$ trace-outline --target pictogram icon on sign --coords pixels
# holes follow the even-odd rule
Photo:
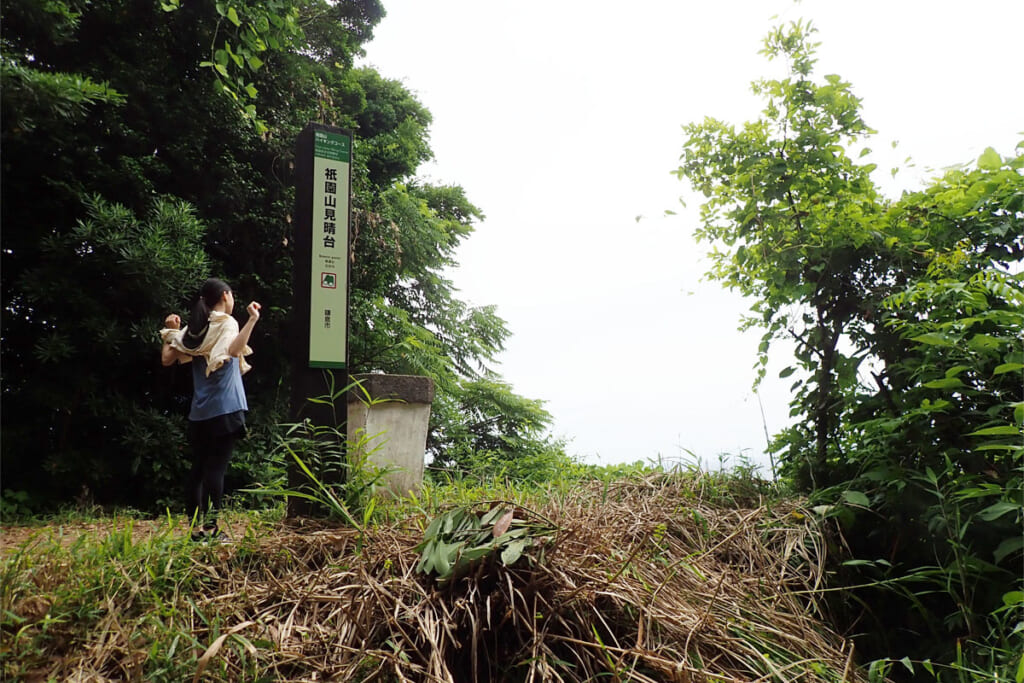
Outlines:
[[[324,288],[333,289],[337,288],[337,277],[335,273],[331,272],[321,272],[321,287]]]

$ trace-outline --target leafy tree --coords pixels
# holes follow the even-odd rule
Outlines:
[[[40,240],[38,263],[23,274],[18,284],[19,296],[8,302],[7,316],[15,317],[35,341],[30,352],[18,358],[24,372],[6,372],[5,395],[18,399],[4,401],[4,476],[39,489],[50,489],[65,498],[85,490],[102,490],[115,482],[122,500],[139,505],[152,503],[145,496],[175,487],[182,473],[181,463],[165,455],[180,450],[185,438],[180,423],[166,418],[174,408],[173,395],[163,391],[164,401],[156,400],[152,393],[171,380],[152,363],[152,331],[161,325],[160,311],[170,310],[179,300],[180,292],[205,276],[209,264],[202,247],[204,228],[187,202],[158,199],[142,219],[126,208],[96,197],[86,201],[87,216],[64,235],[53,231]],[[103,446],[102,458],[93,454],[96,443]]]
[[[215,274],[229,280],[241,300],[258,299],[267,304],[256,346],[258,371],[246,376],[251,408],[266,423],[282,421],[290,361],[286,349],[291,288],[293,149],[296,134],[312,119],[355,131],[352,325],[354,370],[427,373],[436,379],[443,395],[455,401],[464,383],[482,377],[509,333],[492,308],[466,306],[445,276],[458,244],[469,236],[481,215],[458,187],[435,187],[412,180],[419,165],[431,156],[428,134],[431,115],[402,85],[352,63],[384,12],[378,1],[277,0],[269,3],[192,3],[127,0],[60,1],[14,0],[2,5],[3,163],[3,387],[4,468],[29,449],[42,448],[55,465],[46,471],[29,458],[3,484],[44,492],[44,483],[59,484],[66,470],[93,472],[83,480],[101,500],[118,500],[129,488],[145,501],[167,496],[174,472],[148,473],[145,457],[131,488],[121,465],[178,440],[188,379],[182,368],[153,375],[157,362],[144,351],[164,312],[184,309],[204,275]],[[71,371],[87,393],[102,385],[107,366],[124,368],[115,409],[92,403],[86,411],[71,394],[56,390]],[[143,292],[129,306],[102,308],[111,277],[139,287],[160,281],[159,291]],[[175,207],[178,226],[200,244],[167,242],[168,253],[132,252],[167,233],[167,207]],[[84,343],[77,330],[108,329],[133,351]],[[75,300],[89,305],[71,306],[50,282],[66,284],[76,281]],[[258,443],[234,461],[237,467],[254,469]],[[86,248],[81,225],[95,231]],[[440,411],[436,429],[455,416]],[[72,256],[82,249],[89,255],[80,263]]]
[[[1017,666],[1007,655],[1024,647],[1020,633],[1009,629],[1006,597],[1020,589],[1021,525],[1024,520],[1024,381],[1024,353],[1020,331],[1024,325],[1024,284],[1019,273],[1023,234],[1024,154],[1003,161],[991,150],[981,157],[978,169],[951,171],[924,192],[908,194],[893,204],[887,218],[899,241],[888,240],[907,283],[884,299],[877,317],[884,334],[878,334],[871,351],[886,360],[875,374],[876,392],[860,391],[852,402],[844,437],[851,455],[845,464],[852,477],[841,487],[869,492],[871,513],[881,519],[863,528],[867,510],[855,515],[860,532],[850,546],[860,557],[880,557],[883,548],[895,566],[880,573],[885,578],[905,578],[904,594],[916,609],[890,621],[889,647],[907,647],[900,640],[920,641],[921,633],[930,635],[917,650],[919,658],[951,658],[949,643],[958,636],[972,660],[983,661],[992,673]],[[865,583],[866,577],[855,570],[850,583]],[[836,489],[824,495],[843,495]]]
[[[552,420],[541,402],[516,395],[509,385],[492,376],[473,380],[462,380],[458,391],[442,396],[434,406],[440,417],[440,425],[428,435],[428,449],[433,455],[433,467],[466,474],[506,476],[518,480],[543,481],[569,461],[562,444],[544,436]]]
[[[773,340],[785,337],[795,341],[797,363],[781,373],[794,378],[791,414],[797,420],[774,440],[789,477],[840,516],[855,560],[838,571],[852,585],[872,584],[875,588],[847,593],[858,608],[842,609],[851,623],[872,620],[860,647],[874,656],[956,659],[953,643],[962,638],[975,661],[1005,667],[1021,636],[1004,633],[1005,601],[1019,589],[1020,523],[1024,520],[1022,418],[1021,306],[1024,296],[1019,264],[1024,256],[1024,155],[1005,159],[988,149],[975,168],[952,171],[926,190],[891,201],[881,196],[870,179],[875,166],[854,161],[852,151],[866,157],[871,130],[861,119],[858,99],[837,75],[815,80],[813,28],[800,22],[771,32],[764,44],[767,57],[789,59],[790,77],[754,84],[766,102],[761,118],[738,129],[713,119],[690,125],[678,174],[706,195],[698,238],[714,244],[712,277],[756,300],[745,326],[763,326],[760,378]]]
[[[860,166],[846,155],[845,149],[872,132],[859,116],[859,103],[839,77],[830,74],[822,86],[811,81],[814,49],[809,26],[797,24],[788,32],[778,28],[766,39],[764,52],[769,58],[786,57],[791,61],[791,78],[756,83],[753,89],[768,101],[762,118],[739,129],[711,119],[687,127],[688,139],[678,176],[687,178],[707,197],[697,238],[726,246],[729,251],[714,250],[712,276],[756,300],[748,324],[766,327],[759,360],[764,367],[772,339],[787,337],[796,341],[798,361],[809,377],[799,388],[799,412],[807,418],[799,438],[812,446],[799,454],[808,459],[804,471],[810,478],[827,475],[826,466],[838,451],[836,409],[842,389],[855,375],[860,359],[840,349],[844,338],[863,332],[859,312],[872,305],[868,299],[884,275],[871,257],[873,242],[879,238],[871,224],[884,210],[870,178],[871,166]]]

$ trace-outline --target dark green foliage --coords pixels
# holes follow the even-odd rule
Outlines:
[[[539,483],[556,477],[572,463],[565,454],[563,444],[542,436],[552,420],[539,401],[524,398],[513,393],[510,386],[493,378],[463,381],[457,393],[440,397],[434,406],[443,426],[432,431],[428,438],[428,450],[434,456],[433,466],[479,477],[485,475],[503,477],[511,481]]]
[[[203,278],[212,275],[228,280],[241,303],[259,299],[265,310],[252,342],[254,370],[245,380],[250,402],[250,438],[240,445],[228,482],[243,485],[274,476],[267,457],[274,444],[273,425],[287,421],[293,191],[292,167],[295,136],[311,120],[347,128],[355,133],[351,320],[353,371],[408,372],[433,376],[445,401],[457,401],[464,382],[482,378],[509,333],[491,307],[467,307],[444,274],[481,214],[456,186],[435,187],[411,180],[420,164],[432,156],[427,135],[431,115],[403,85],[352,63],[384,12],[378,0],[337,3],[303,0],[246,3],[13,0],[2,5],[2,136],[3,434],[4,486],[64,498],[84,484],[99,501],[154,505],[179,499],[177,480],[188,453],[181,433],[191,384],[187,369],[159,369],[155,331],[168,311],[184,312]],[[433,429],[448,432],[461,415],[441,411]],[[168,236],[188,227],[189,239]],[[535,432],[509,432],[517,440]]]
[[[30,348],[18,348],[16,371],[6,372],[4,395],[18,398],[4,402],[4,477],[18,481],[21,475],[46,478],[54,493],[65,498],[83,488],[94,491],[121,488],[125,502],[147,504],[145,495],[176,483],[182,472],[179,455],[184,439],[180,423],[167,417],[181,411],[169,392],[158,390],[177,379],[160,372],[153,359],[154,331],[161,326],[160,311],[176,306],[180,292],[205,274],[209,266],[202,248],[203,229],[190,206],[180,201],[157,199],[144,219],[125,208],[96,197],[86,202],[87,217],[65,234],[54,232],[39,239],[39,262],[24,273],[16,286],[20,296],[8,300],[6,316],[13,338],[35,341]],[[103,444],[103,458],[90,457],[96,444]],[[39,479],[24,482],[45,489]]]
[[[837,569],[835,585],[855,585],[836,602],[837,613],[858,636],[860,653],[873,657],[931,659],[969,668],[985,662],[1005,674],[1017,665],[1010,655],[1024,648],[1024,633],[1006,630],[1008,598],[1021,589],[1024,452],[1024,351],[1020,331],[1024,326],[1024,174],[1024,155],[1006,158],[988,149],[973,169],[951,171],[926,190],[887,201],[869,178],[874,165],[856,163],[848,153],[866,143],[872,132],[860,118],[859,102],[839,76],[813,79],[814,49],[811,27],[799,24],[770,33],[764,52],[790,60],[790,78],[755,84],[767,102],[761,119],[738,130],[712,119],[690,126],[679,173],[706,195],[698,237],[715,243],[713,276],[756,300],[748,325],[763,326],[762,369],[773,339],[795,340],[797,362],[781,374],[793,377],[791,411],[796,423],[777,436],[774,445],[789,478],[838,519],[854,560]]]

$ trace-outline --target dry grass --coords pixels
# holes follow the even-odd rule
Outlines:
[[[415,572],[424,517],[369,530],[363,539],[348,529],[297,530],[286,525],[227,546],[184,550],[188,573],[157,600],[140,600],[154,581],[151,561],[101,597],[95,625],[84,631],[53,624],[58,642],[20,635],[23,645],[4,643],[5,673],[21,658],[22,672],[64,680],[180,680],[183,670],[194,680],[341,681],[682,681],[859,681],[850,646],[822,626],[813,597],[821,579],[824,548],[815,526],[793,504],[740,508],[710,502],[705,477],[658,475],[608,486],[594,482],[538,504],[536,513],[520,508],[520,516],[542,515],[560,527],[552,539],[510,568],[489,560],[442,586]],[[24,628],[40,630],[45,619],[30,603],[58,593],[53,583],[69,579],[42,561],[20,583],[37,589],[4,590],[3,609],[21,611]],[[36,642],[30,667],[26,646]],[[182,661],[179,669],[156,663]],[[18,574],[7,566],[6,580]],[[177,624],[162,631],[157,624]]]

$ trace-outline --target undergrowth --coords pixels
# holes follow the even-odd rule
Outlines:
[[[0,625],[3,636],[0,664],[4,680],[61,680],[67,677],[96,675],[113,680],[179,681],[193,678],[199,671],[208,680],[290,680],[289,664],[268,663],[276,646],[266,632],[252,635],[253,612],[240,615],[238,603],[246,600],[245,590],[231,592],[226,586],[240,577],[293,576],[290,572],[355,566],[376,552],[372,545],[398,529],[407,529],[411,552],[431,519],[456,508],[500,500],[515,509],[571,510],[616,503],[633,492],[686,480],[676,503],[680,511],[699,503],[725,508],[741,501],[756,503],[755,482],[724,475],[638,464],[613,468],[578,468],[553,481],[525,483],[499,478],[433,476],[417,494],[401,499],[381,497],[365,518],[367,538],[323,551],[313,560],[291,541],[275,544],[268,539],[337,528],[322,520],[299,528],[283,518],[283,503],[268,511],[227,511],[226,520],[235,531],[234,543],[225,546],[192,543],[180,519],[138,520],[136,514],[91,518],[83,511],[58,521],[37,519],[30,527],[38,530],[16,547],[6,547],[0,567]],[[656,548],[665,547],[672,530],[662,523],[651,535]],[[605,559],[634,562],[648,559],[646,551],[643,558],[610,555]],[[398,556],[375,563],[376,571],[395,574],[386,566]]]
[[[847,558],[825,558],[837,548],[830,511],[809,509],[750,469],[707,471],[688,465],[637,463],[606,468],[577,466],[546,482],[432,472],[420,491],[402,499],[379,494],[361,511],[359,530],[329,520],[284,520],[284,502],[260,511],[229,510],[225,518],[236,533],[231,545],[193,544],[180,520],[139,520],[136,513],[91,519],[87,510],[57,518],[30,520],[31,538],[13,547],[7,542],[0,565],[0,671],[4,680],[60,680],[91,675],[113,680],[303,680],[309,669],[284,656],[281,648],[298,647],[304,656],[331,661],[328,626],[308,627],[298,642],[281,636],[291,622],[278,612],[294,602],[293,610],[312,609],[310,625],[328,616],[337,620],[337,590],[369,590],[363,609],[385,597],[396,609],[429,620],[444,617],[462,625],[455,629],[485,650],[492,646],[478,621],[484,604],[458,603],[459,590],[468,590],[463,578],[444,608],[427,600],[433,589],[432,578],[414,571],[433,519],[460,519],[460,510],[516,509],[517,519],[557,519],[559,528],[543,545],[564,564],[531,559],[530,543],[517,543],[509,565],[472,563],[462,572],[482,583],[464,596],[478,601],[499,587],[485,577],[513,582],[488,599],[511,601],[502,609],[520,609],[520,592],[544,586],[554,594],[577,594],[564,586],[594,584],[567,604],[573,608],[560,617],[561,646],[546,640],[552,606],[537,609],[536,629],[491,653],[515,653],[533,638],[563,680],[578,680],[562,647],[577,640],[600,651],[601,665],[588,658],[572,665],[616,680],[675,680],[657,668],[665,663],[657,658],[639,661],[643,638],[668,638],[657,651],[667,653],[679,645],[680,662],[694,674],[717,656],[708,649],[718,636],[709,631],[711,614],[725,610],[720,616],[733,652],[750,652],[732,664],[750,675],[759,671],[768,680],[792,680],[787,673],[773,674],[773,666],[794,674],[805,663],[810,681],[900,679],[900,672],[946,683],[1022,680],[1021,654],[985,659],[970,641],[959,647],[956,662],[912,661],[895,657],[858,669],[849,650],[849,662],[815,661],[812,667],[779,639],[776,618],[757,613],[782,597],[745,605],[743,595],[753,589],[748,582],[725,601],[727,576],[757,582],[758,592],[770,586],[779,571],[762,564],[783,551],[794,558],[782,573],[817,577],[786,600],[800,598],[819,619],[798,628],[825,628],[829,607],[815,602],[828,568]],[[389,680],[393,658],[444,645],[436,634],[415,646],[375,627],[367,655],[358,663],[333,661],[346,680]],[[684,578],[694,584],[684,589],[703,601],[700,606],[671,602],[659,609],[680,615],[695,608],[694,622],[651,616],[654,602],[681,598],[663,587]],[[1024,593],[1007,595],[994,617],[1010,642],[1019,641]],[[458,540],[437,536],[438,553],[447,552],[453,565],[461,552],[440,545]],[[673,632],[694,637],[704,650],[671,640]],[[482,557],[487,544],[484,534],[465,547]],[[516,672],[541,671],[527,660],[518,661]],[[762,539],[736,546],[736,534]],[[597,528],[617,515],[622,517],[603,531]],[[807,529],[780,546],[777,539]],[[528,569],[513,565],[521,552]]]

